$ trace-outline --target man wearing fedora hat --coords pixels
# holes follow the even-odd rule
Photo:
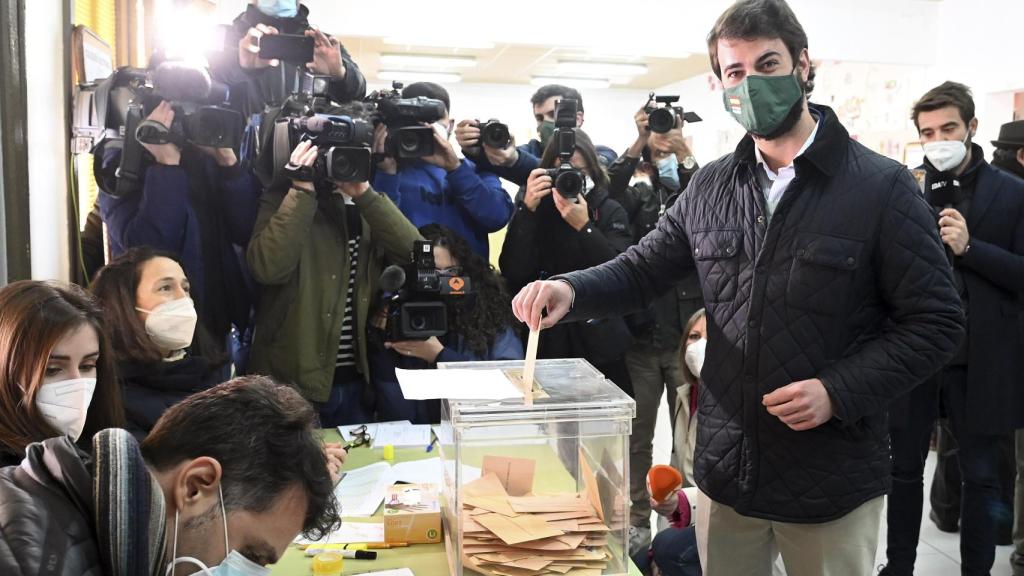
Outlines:
[[[1024,119],[1003,124],[1000,128],[998,139],[991,142],[995,148],[992,164],[1019,177],[1024,179]],[[1014,576],[1024,576],[1024,429],[1017,429],[1016,434],[1016,484],[1014,510],[1013,539],[1015,549],[1011,556],[1011,564]]]
[[[979,127],[969,87],[948,81],[928,92],[915,104],[912,115],[925,151],[926,199],[934,208],[936,222],[954,272],[954,278],[967,319],[967,335],[959,352],[939,372],[890,406],[890,431],[892,458],[892,487],[887,510],[887,566],[880,574],[896,576],[913,574],[923,509],[923,472],[933,426],[941,400],[957,443],[961,481],[956,483],[963,496],[960,517],[962,575],[989,575],[994,560],[998,524],[1009,521],[1012,507],[1000,497],[1001,441],[1024,424],[1024,396],[1020,382],[1024,341],[1020,319],[1024,289],[1024,181],[986,163],[981,147],[971,141]]]
[[[996,149],[993,155],[992,164],[1019,177],[1024,179],[1024,119],[1003,124],[1000,128],[998,140],[990,141]]]

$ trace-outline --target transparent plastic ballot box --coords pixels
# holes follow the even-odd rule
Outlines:
[[[442,400],[441,423],[437,430],[439,453],[445,471],[442,495],[442,518],[450,573],[527,576],[534,574],[583,574],[624,575],[628,572],[629,482],[629,440],[636,403],[589,363],[581,359],[537,360],[531,407],[523,399],[495,400]],[[524,361],[440,363],[438,369],[500,370],[520,387]]]

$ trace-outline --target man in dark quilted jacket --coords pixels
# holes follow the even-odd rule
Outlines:
[[[883,497],[891,485],[886,409],[890,402],[933,374],[952,357],[964,333],[963,313],[934,218],[908,169],[854,142],[829,107],[806,104],[813,77],[805,32],[783,0],[741,0],[723,12],[707,39],[712,67],[723,83],[725,107],[748,132],[734,152],[702,168],[655,229],[636,246],[606,264],[526,286],[514,300],[515,314],[535,330],[562,320],[617,315],[641,309],[696,267],[707,308],[708,342],[697,409],[699,421],[694,467],[699,496],[697,527],[700,556],[706,575],[769,575],[773,558],[780,551],[789,576],[863,576],[873,571]]]

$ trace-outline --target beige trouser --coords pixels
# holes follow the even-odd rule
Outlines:
[[[704,576],[770,576],[777,553],[781,555],[788,576],[864,576],[872,574],[876,551],[884,497],[879,497],[867,502],[840,519],[818,524],[785,523],[742,516],[731,507],[717,503],[700,492],[696,512],[696,526],[698,549]]]

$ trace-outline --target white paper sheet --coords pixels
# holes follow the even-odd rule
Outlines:
[[[396,369],[396,375],[404,396],[407,400],[446,399],[466,399],[499,400],[523,397],[523,392],[514,385],[501,370],[477,370],[461,369],[439,370],[412,370]]]
[[[432,483],[442,489],[444,482],[444,467],[439,457],[413,461],[408,461],[394,464],[392,468],[392,478],[394,482],[403,482],[415,484]],[[463,464],[463,484],[481,477],[481,469]]]
[[[372,435],[374,448],[378,448],[388,445],[399,447],[421,447],[425,449],[431,440],[431,425],[415,425],[407,423],[383,423],[378,425],[374,435]]]
[[[345,475],[335,489],[335,495],[341,506],[341,516],[346,517],[372,517],[385,498],[387,487],[393,484],[390,464],[386,462],[379,462],[358,469],[345,471]]]
[[[313,545],[355,543],[375,543],[384,541],[384,529],[383,522],[364,522],[344,521],[338,530],[330,533],[326,538],[316,541],[307,540],[300,535],[294,542],[300,545]]]
[[[414,576],[414,573],[408,568],[400,568],[402,569],[397,569],[362,573],[354,576]]]
[[[381,426],[402,425],[411,426],[411,422],[407,420],[395,421],[380,423],[371,423],[341,426],[336,427],[345,442],[349,442],[354,439],[354,435],[350,434],[350,431],[358,428],[364,425],[367,427],[367,432],[371,438],[375,439],[378,432],[378,427]]]

